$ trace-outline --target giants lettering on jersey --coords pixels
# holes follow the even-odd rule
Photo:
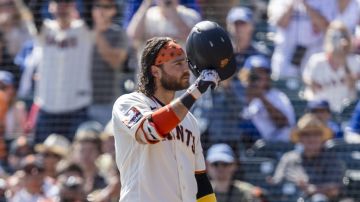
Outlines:
[[[45,40],[47,45],[52,46],[56,46],[60,48],[65,48],[76,47],[77,45],[77,38],[75,37],[71,37],[60,39],[56,39],[55,37],[51,35],[47,35]]]
[[[176,126],[176,134],[171,133],[167,135],[165,139],[162,141],[171,140],[180,141],[185,144],[186,144],[187,147],[190,147],[192,152],[195,153],[195,137],[192,132],[188,129],[184,128],[183,126],[179,124],[180,125]]]

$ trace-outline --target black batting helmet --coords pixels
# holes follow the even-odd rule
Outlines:
[[[186,46],[186,50],[190,69],[197,78],[200,74],[203,69],[215,69],[219,75],[220,79],[224,80],[232,76],[235,72],[236,68],[236,64],[234,56],[232,44],[230,39],[226,31],[216,23],[211,21],[203,21],[196,24],[192,29],[187,39]]]

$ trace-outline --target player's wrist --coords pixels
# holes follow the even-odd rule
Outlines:
[[[199,87],[198,83],[193,83],[195,84],[192,84],[180,98],[179,98],[182,104],[189,110],[190,110],[192,106],[195,102],[198,99],[202,96],[203,92],[205,92],[207,88],[203,91],[200,90]]]
[[[184,94],[179,97],[180,102],[181,102],[189,111],[195,102],[196,102],[197,98],[188,92],[185,92]]]

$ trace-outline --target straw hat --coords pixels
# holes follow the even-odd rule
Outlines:
[[[106,125],[103,131],[100,135],[100,139],[103,141],[105,141],[109,139],[109,138],[114,136],[113,127],[112,121],[109,121]]]
[[[35,151],[39,152],[40,153],[47,151],[49,151],[64,157],[68,154],[70,147],[70,142],[64,136],[57,134],[50,134],[42,144],[37,144],[35,147]]]
[[[296,143],[297,142],[299,141],[299,136],[301,132],[311,130],[320,130],[322,131],[323,141],[327,140],[333,137],[333,133],[330,128],[329,128],[320,120],[314,115],[309,113],[303,115],[297,123],[297,125],[292,131],[291,136],[291,140]]]

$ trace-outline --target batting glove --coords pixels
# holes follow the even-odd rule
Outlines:
[[[187,91],[189,93],[196,99],[197,99],[210,87],[213,89],[215,89],[218,85],[221,80],[218,74],[215,70],[203,70],[200,75],[194,83],[194,84],[191,85]]]

